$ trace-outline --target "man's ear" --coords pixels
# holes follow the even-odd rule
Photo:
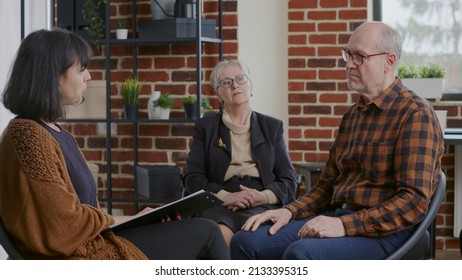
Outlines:
[[[394,67],[398,60],[397,59],[397,55],[395,53],[391,53],[389,54],[388,55],[388,59],[387,57],[385,68],[384,70],[385,72],[394,71],[394,69],[397,67]]]

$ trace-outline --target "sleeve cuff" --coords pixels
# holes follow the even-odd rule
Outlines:
[[[268,200],[268,204],[277,204],[279,203],[279,199],[277,197],[272,191],[268,189],[264,189],[262,192],[267,196]]]
[[[216,195],[219,199],[223,200],[224,197],[230,193],[230,192],[227,191],[222,189],[223,190],[218,191],[218,193],[216,193]]]

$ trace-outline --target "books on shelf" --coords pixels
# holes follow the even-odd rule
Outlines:
[[[115,232],[125,230],[134,227],[155,223],[159,223],[168,218],[175,221],[177,216],[179,216],[183,219],[190,217],[193,215],[223,203],[220,199],[210,192],[201,190],[190,195],[184,197],[180,199],[134,216],[123,222],[114,224],[109,227],[109,229]]]

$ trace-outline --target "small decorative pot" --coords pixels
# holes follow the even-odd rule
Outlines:
[[[184,104],[184,109],[186,118],[189,119],[197,119],[199,114],[198,115],[197,105],[195,104]]]
[[[125,118],[128,119],[133,120],[137,119],[138,115],[138,112],[139,108],[138,104],[124,104],[124,108]]]
[[[119,39],[127,39],[128,35],[128,29],[116,29],[116,38]]]
[[[153,113],[153,102],[159,98],[161,93],[160,91],[153,91],[150,96],[147,103],[147,110],[149,119],[153,119],[154,118]]]
[[[171,109],[170,108],[166,109],[162,108],[157,107],[159,108],[154,108],[152,112],[152,118],[155,119],[169,119],[169,117]]]

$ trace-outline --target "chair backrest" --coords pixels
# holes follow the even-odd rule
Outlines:
[[[388,260],[407,259],[425,259],[429,255],[431,239],[435,237],[430,235],[428,229],[435,219],[445,195],[446,185],[446,177],[444,173],[442,173],[438,186],[432,198],[425,218],[419,223],[414,231],[407,241],[403,245],[387,258]]]
[[[3,223],[3,219],[0,219],[0,243],[3,248],[8,255],[8,258],[12,260],[20,260],[24,259],[19,252],[13,240],[10,235],[7,231]]]

